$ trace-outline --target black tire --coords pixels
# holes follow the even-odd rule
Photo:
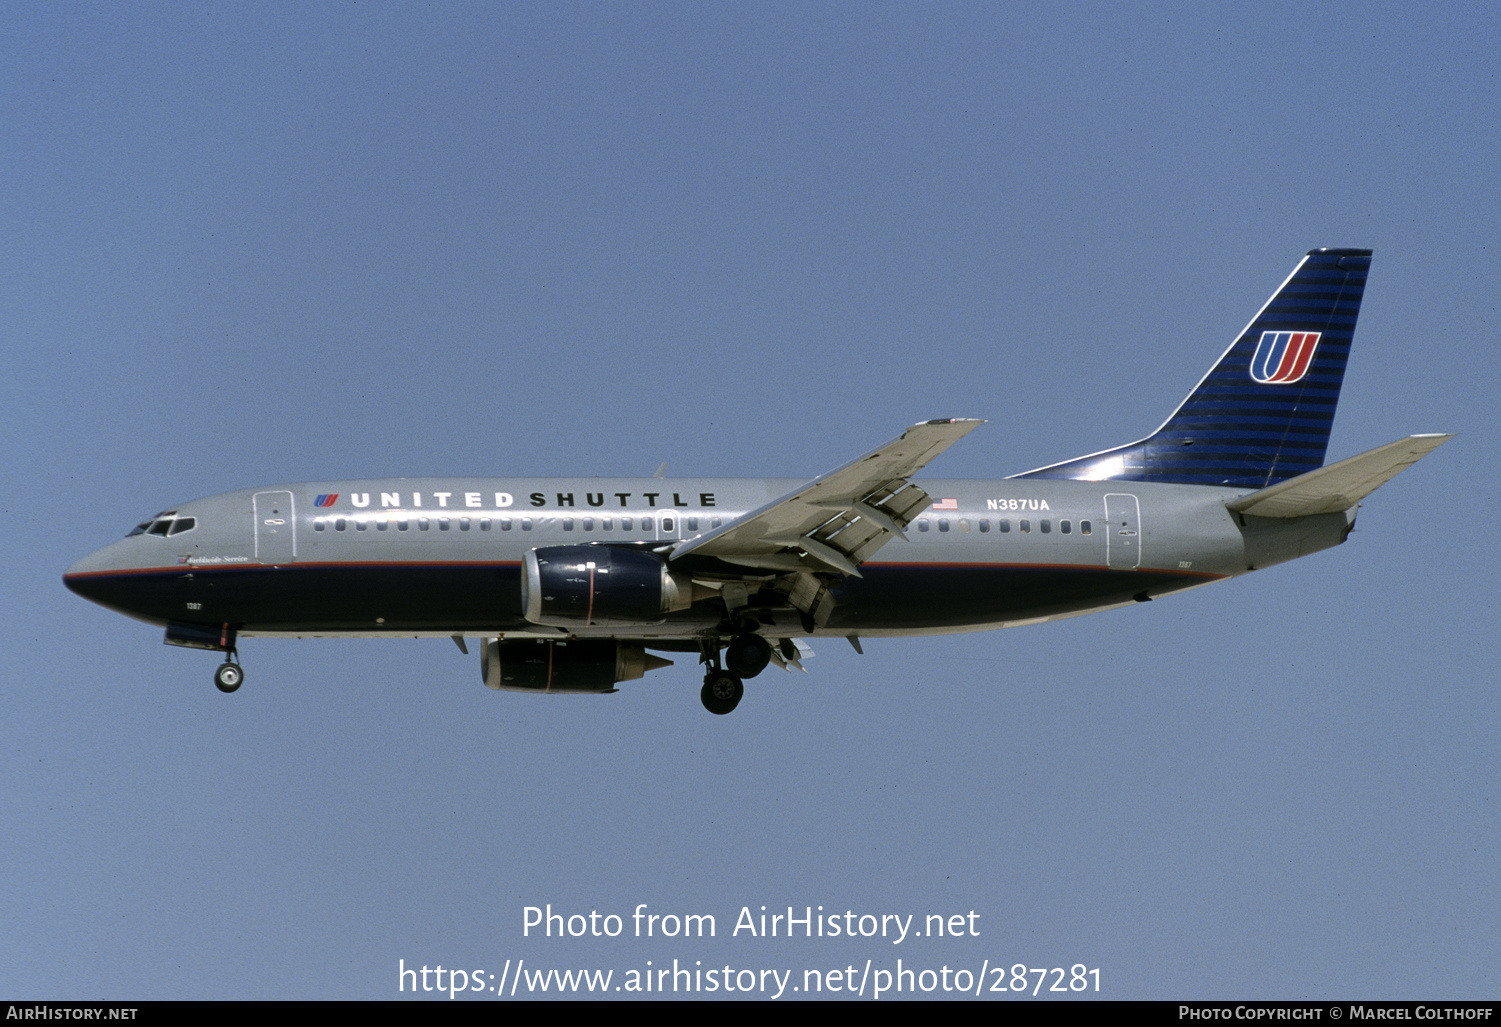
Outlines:
[[[761,673],[770,662],[772,651],[770,643],[760,634],[747,633],[734,636],[727,645],[725,652],[725,666],[733,674],[742,678],[753,678]]]
[[[214,679],[216,687],[223,693],[232,693],[240,687],[244,679],[244,671],[238,663],[225,662],[216,670]]]
[[[717,715],[724,715],[733,711],[743,696],[744,690],[742,681],[736,675],[720,672],[707,674],[701,693],[701,700],[705,708],[710,712]]]

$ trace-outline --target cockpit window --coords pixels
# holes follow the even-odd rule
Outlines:
[[[174,511],[165,511],[151,519],[138,525],[129,532],[126,537],[131,537],[142,534],[147,534],[164,537],[192,530],[196,525],[196,518],[189,516],[180,516]]]

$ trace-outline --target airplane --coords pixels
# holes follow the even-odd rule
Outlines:
[[[65,586],[100,605],[165,629],[165,643],[225,653],[214,683],[231,693],[244,681],[236,643],[243,637],[450,637],[466,655],[466,639],[480,639],[482,682],[491,689],[551,693],[607,693],[671,662],[658,653],[696,654],[705,671],[700,701],[715,715],[734,711],[749,680],[772,664],[801,670],[811,638],[843,637],[860,653],[862,638],[954,633],[1023,625],[1130,606],[1300,557],[1346,541],[1363,498],[1453,435],[1416,434],[1327,466],[1323,464],[1371,257],[1370,249],[1310,250],[1169,419],[1142,440],[995,480],[915,480],[916,472],[983,422],[971,419],[926,420],[871,452],[812,480],[616,478],[411,478],[276,485],[193,500],[162,511],[65,571]]]

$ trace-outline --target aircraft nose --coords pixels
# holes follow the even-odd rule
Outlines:
[[[92,599],[96,598],[97,589],[93,586],[98,573],[107,569],[106,562],[101,558],[102,550],[90,554],[76,561],[67,568],[63,575],[63,583],[68,589],[85,598]]]
[[[70,591],[92,601],[112,605],[106,598],[112,591],[112,584],[121,572],[129,569],[131,565],[129,554],[121,552],[122,540],[82,557],[67,568],[63,575],[63,583]]]

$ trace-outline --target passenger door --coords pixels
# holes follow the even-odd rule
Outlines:
[[[253,512],[255,527],[255,557],[262,564],[274,565],[292,563],[296,557],[296,520],[293,494],[289,491],[272,491],[253,494]]]
[[[1136,569],[1140,564],[1140,519],[1138,498],[1131,494],[1106,494],[1105,498],[1107,525],[1107,565],[1113,569]]]

